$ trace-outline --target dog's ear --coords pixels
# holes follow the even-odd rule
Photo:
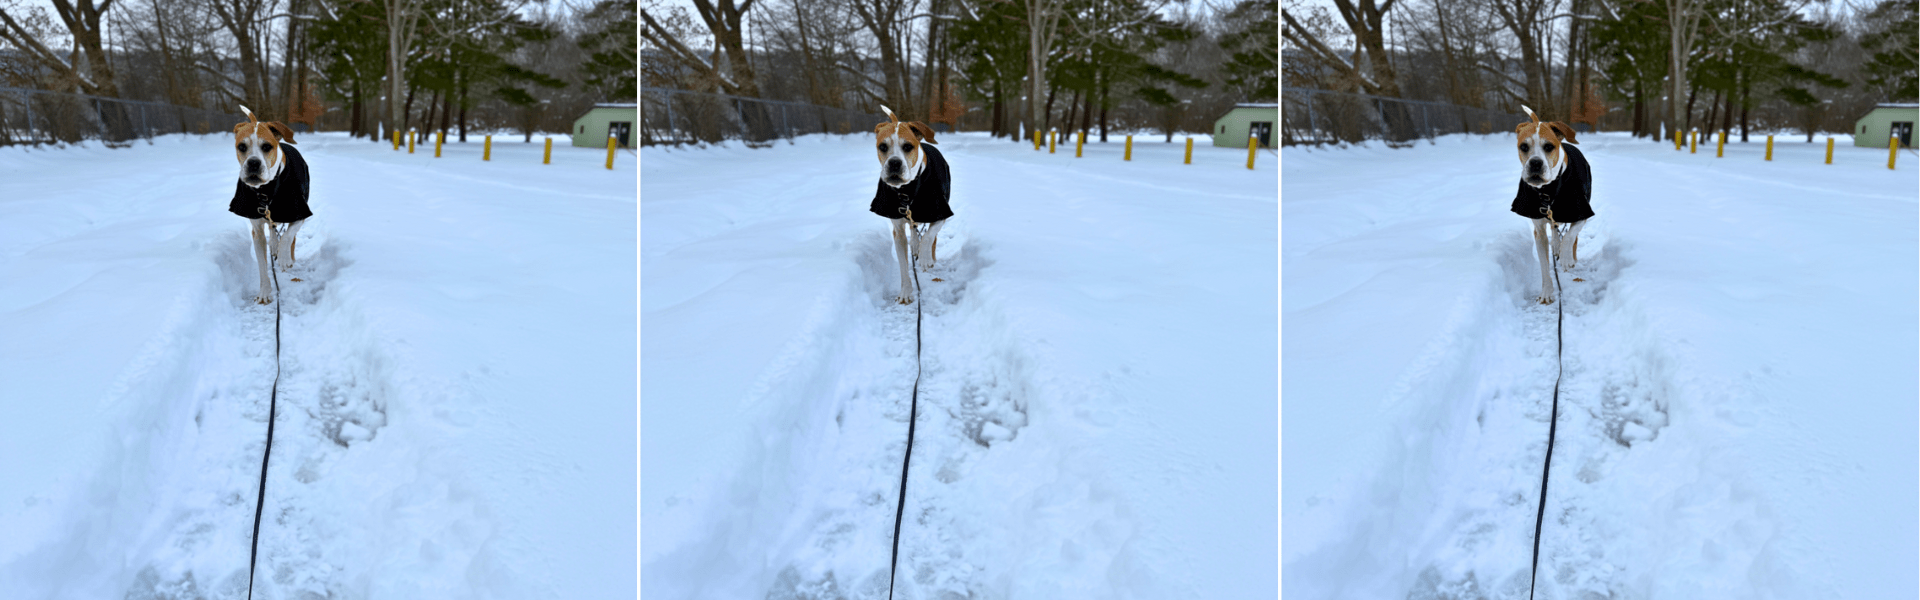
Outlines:
[[[915,121],[907,123],[908,127],[916,133],[921,138],[924,143],[933,144],[937,144],[935,137],[935,133],[927,124]]]
[[[1550,128],[1560,135],[1563,141],[1570,144],[1578,144],[1575,134],[1575,130],[1566,123],[1558,122],[1552,122],[1547,124]]]
[[[1538,124],[1534,122],[1524,122],[1519,124],[1515,128],[1515,133],[1517,134],[1529,127]]]
[[[285,124],[278,122],[267,122],[267,127],[279,137],[281,143],[293,144],[296,143],[294,139],[294,132]]]
[[[246,122],[242,122],[235,125],[232,130],[236,135],[240,134],[243,128],[248,128],[252,127],[255,123]]]

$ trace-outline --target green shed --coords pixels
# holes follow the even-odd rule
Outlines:
[[[1216,121],[1213,134],[1213,145],[1224,147],[1246,148],[1249,136],[1257,136],[1264,147],[1272,147],[1274,126],[1278,122],[1279,108],[1278,103],[1243,103],[1236,106]]]
[[[605,148],[609,135],[617,138],[621,147],[633,148],[633,134],[634,124],[637,120],[637,103],[602,103],[596,105],[575,121],[572,136],[572,146]]]
[[[1854,133],[1854,145],[1864,147],[1887,148],[1890,137],[1899,137],[1903,148],[1911,148],[1913,143],[1913,131],[1915,122],[1920,119],[1920,104],[1908,103],[1884,103],[1878,105],[1857,121]]]

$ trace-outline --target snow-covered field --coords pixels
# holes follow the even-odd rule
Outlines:
[[[314,217],[301,232],[295,269],[282,275],[282,376],[255,598],[631,598],[635,591],[635,156],[625,152],[608,172],[604,150],[576,149],[557,139],[552,165],[540,165],[541,145],[496,138],[492,162],[480,161],[480,140],[411,154],[339,135],[301,135],[298,145],[311,166]],[[235,599],[245,593],[248,553],[274,360],[274,307],[251,304],[258,279],[244,220],[225,212],[238,172],[229,136],[169,136],[117,150],[92,143],[62,148],[0,148],[0,407],[0,595],[9,598]]]
[[[1593,168],[1595,209],[1559,306],[1533,304],[1541,281],[1526,221],[1508,212],[1519,168],[1508,136],[1454,136],[1409,148],[1286,149],[1283,154],[1283,567],[1286,598],[1525,598],[1554,370],[1556,309],[1565,309],[1565,375],[1540,560],[1540,599],[1914,598],[1920,562],[1920,472],[1916,466],[1920,349],[1920,221],[1916,155],[1903,151],[1898,171],[1886,169],[1887,152],[1838,140],[1833,165],[1822,164],[1825,139],[1779,138],[1770,163],[1760,142],[1728,145],[1725,159],[1616,135],[1585,135],[1581,145]]]
[[[1272,598],[1277,591],[1277,177],[1270,152],[1249,172],[1244,151],[1197,142],[1192,165],[1181,165],[1182,140],[1136,139],[1133,162],[1123,162],[1121,143],[1089,144],[1084,159],[972,134],[942,135],[939,146],[952,165],[954,209],[918,305],[895,305],[899,279],[885,220],[866,211],[879,173],[871,136],[811,136],[758,151],[735,144],[701,149],[642,149],[642,591],[648,598],[884,598],[914,363],[914,309],[924,310],[924,378],[900,550],[899,598]]]

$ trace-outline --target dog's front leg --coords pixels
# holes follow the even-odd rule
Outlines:
[[[250,226],[254,250],[260,276],[260,291],[256,298],[257,304],[267,304],[272,302],[273,298],[269,256],[267,248],[267,232],[268,226],[265,219],[255,218],[250,220]]]
[[[900,304],[911,304],[914,300],[914,294],[908,246],[907,230],[908,226],[906,219],[892,218],[892,233],[901,276],[901,293],[895,300]]]
[[[918,260],[917,266],[923,271],[930,271],[934,265],[936,259],[933,254],[933,246],[937,241],[937,236],[945,221],[943,220],[932,223],[929,227],[927,232],[919,237],[916,241]]]
[[[1537,253],[1540,263],[1543,284],[1542,293],[1538,299],[1540,304],[1552,304],[1555,300],[1555,292],[1553,282],[1552,264],[1549,252],[1549,240],[1548,233],[1550,226],[1546,219],[1532,219],[1533,225],[1533,232]]]
[[[291,269],[295,261],[293,249],[297,233],[305,221],[301,220],[289,224],[285,232],[276,236],[275,243],[276,252],[278,256],[277,267],[283,271]]]
[[[1558,257],[1566,262],[1561,267],[1563,271],[1571,271],[1577,263],[1577,246],[1578,236],[1586,220],[1581,220],[1570,225],[1568,233],[1563,236],[1560,241]]]

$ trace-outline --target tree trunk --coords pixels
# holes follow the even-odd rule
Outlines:
[[[1108,140],[1108,105],[1111,84],[1103,76],[1100,86],[1100,114],[1099,118],[1100,136],[1100,141],[1105,144]]]
[[[458,119],[459,141],[463,143],[467,142],[468,124],[467,116],[468,102],[468,93],[470,85],[467,73],[457,73],[456,78],[458,82]]]
[[[1054,129],[1051,123],[1053,116],[1053,107],[1058,87],[1057,86],[1050,86],[1043,112],[1044,117],[1041,132],[1049,132]]]
[[[1684,133],[1692,131],[1693,111],[1697,95],[1698,87],[1697,83],[1690,87],[1683,115],[1682,126],[1680,130]]]

